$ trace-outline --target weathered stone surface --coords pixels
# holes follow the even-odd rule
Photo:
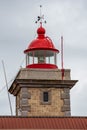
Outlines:
[[[69,99],[70,97],[69,93],[62,93],[61,95],[61,99]]]
[[[70,111],[66,111],[65,114],[65,116],[71,116],[71,112]]]
[[[70,105],[64,105],[61,109],[62,112],[69,111],[70,111]]]
[[[24,98],[22,99],[20,99],[20,106],[26,106],[24,105],[28,104],[28,99]]]
[[[21,114],[21,116],[25,117],[23,116],[28,116],[28,111],[22,111]]]
[[[65,88],[64,87],[63,92],[61,95],[61,99],[63,99],[63,106],[61,107],[61,111],[65,113],[64,117],[65,116],[70,116],[70,88]]]
[[[64,99],[64,105],[70,105],[70,99]]]
[[[43,91],[43,87],[42,89],[40,88],[41,89],[37,88],[29,88],[28,92],[32,93],[31,94],[31,99],[28,100],[28,102],[31,107],[31,111],[29,112],[28,113],[29,116],[64,116],[64,112],[61,112],[61,108],[63,105],[63,100],[61,100],[60,96],[62,91],[64,90],[57,88],[59,89],[55,88],[49,88],[45,90],[49,91],[51,95],[50,94],[51,98],[51,103],[49,104],[50,103],[45,104],[41,103],[41,99],[42,101],[41,96],[41,92]]]
[[[16,78],[19,79],[41,79],[45,80],[43,79],[54,80],[61,80],[62,78],[61,74],[61,70],[59,69],[32,69],[22,68],[19,72]],[[70,80],[70,70],[69,69],[65,69],[64,74],[64,80]]]
[[[24,92],[26,93],[21,94],[21,98],[25,98],[30,99],[31,98],[31,94],[27,92],[28,93]]]
[[[28,91],[29,90],[25,87],[23,88],[21,88],[21,95],[23,93],[27,93]]]
[[[64,89],[64,93],[69,93],[70,92],[70,88],[65,87]]]
[[[26,111],[30,112],[31,111],[31,107],[26,104],[25,106],[21,106],[21,111]]]
[[[21,88],[21,92],[20,99],[26,98],[27,99],[31,98],[31,94],[28,92],[28,88],[26,86],[25,88]]]

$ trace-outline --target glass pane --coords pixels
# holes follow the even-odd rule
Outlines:
[[[43,92],[43,100],[44,102],[48,102],[48,92]]]

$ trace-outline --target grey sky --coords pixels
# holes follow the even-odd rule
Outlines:
[[[47,24],[43,26],[46,28],[46,33],[53,41],[55,45],[59,50],[60,48],[60,38],[62,34],[64,37],[64,64],[65,68],[70,68],[71,70],[71,78],[74,79],[79,80],[79,81],[71,91],[71,105],[72,115],[75,116],[87,116],[87,0],[52,0],[54,1],[48,0],[0,0],[0,76],[0,115],[6,115],[10,114],[9,109],[6,88],[2,89],[5,85],[3,70],[2,65],[2,60],[4,60],[7,76],[8,82],[12,80],[15,76],[19,69],[21,65],[24,66],[24,64],[22,64],[24,60],[25,56],[23,52],[30,42],[35,38],[36,34],[36,30],[38,26],[35,22],[36,19],[40,12],[39,5],[43,5],[42,11],[44,15],[47,22]],[[12,95],[11,95],[12,104],[14,112],[15,114],[14,99]],[[60,53],[58,56],[58,65],[60,69]]]

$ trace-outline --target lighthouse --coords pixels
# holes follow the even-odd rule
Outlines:
[[[37,38],[30,43],[28,47],[24,52],[26,55],[26,68],[31,68],[46,69],[55,69],[59,68],[57,66],[57,53],[59,53],[59,50],[55,48],[53,43],[51,39],[47,36],[45,36],[45,32],[46,32],[44,28],[42,27],[42,23],[40,23],[40,26],[37,30]]]
[[[70,98],[70,89],[74,86],[77,81],[78,80],[71,80],[70,71],[70,69],[64,69],[63,72],[64,70],[63,79],[62,77],[62,73],[61,68],[58,67],[57,62],[57,55],[59,52],[59,50],[57,49],[52,41],[53,40],[46,35],[46,30],[43,26],[41,17],[39,17],[40,22],[39,26],[36,31],[37,35],[37,37],[29,43],[28,47],[24,50],[24,54],[26,55],[26,63],[25,68],[21,68],[15,78],[12,84],[9,89],[9,92],[15,96],[16,98],[16,116],[41,117],[48,117],[65,116],[69,116],[71,115]]]

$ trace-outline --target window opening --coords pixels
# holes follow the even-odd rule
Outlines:
[[[48,102],[49,98],[49,96],[48,92],[43,92],[43,100],[44,102]]]

